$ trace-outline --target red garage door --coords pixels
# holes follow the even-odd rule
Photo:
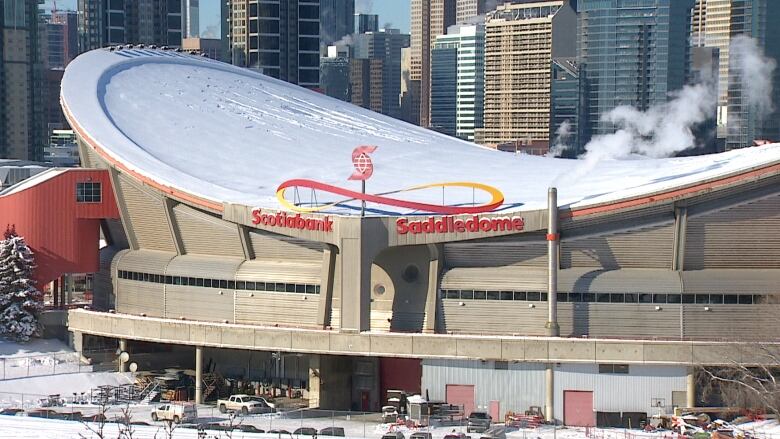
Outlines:
[[[446,402],[453,405],[464,406],[464,416],[467,416],[474,411],[475,405],[474,399],[475,399],[474,385],[464,385],[446,384]]]
[[[564,424],[568,426],[595,426],[595,419],[593,409],[593,391],[564,391]]]

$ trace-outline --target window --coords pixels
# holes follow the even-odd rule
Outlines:
[[[76,201],[79,203],[99,203],[102,201],[101,196],[102,190],[100,182],[78,182],[76,188]]]
[[[599,364],[599,374],[629,374],[629,366],[626,364]]]

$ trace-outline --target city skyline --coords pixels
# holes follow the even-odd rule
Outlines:
[[[367,13],[379,15],[380,27],[390,27],[399,29],[403,33],[410,33],[410,4],[408,0],[355,0],[355,13]],[[201,18],[200,23],[200,33],[202,37],[218,38],[220,21],[219,17],[220,11],[219,4],[221,0],[201,0],[200,5]],[[63,10],[77,10],[77,0],[57,0],[57,8]],[[48,12],[52,6],[52,0],[45,0],[43,7]]]

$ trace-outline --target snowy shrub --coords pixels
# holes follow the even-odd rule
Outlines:
[[[4,240],[0,241],[0,335],[18,341],[26,341],[38,332],[39,327],[38,318],[43,308],[43,295],[35,286],[31,276],[35,266],[33,254],[23,237],[18,236],[13,228],[8,227],[4,235]]]

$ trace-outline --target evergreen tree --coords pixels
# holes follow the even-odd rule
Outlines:
[[[32,272],[35,267],[33,254],[23,238],[17,235],[14,229],[9,226],[4,235],[6,239],[0,242],[0,334],[12,339],[20,341],[27,341],[33,335],[38,332],[38,317],[43,308],[43,295],[36,288],[32,279]]]

